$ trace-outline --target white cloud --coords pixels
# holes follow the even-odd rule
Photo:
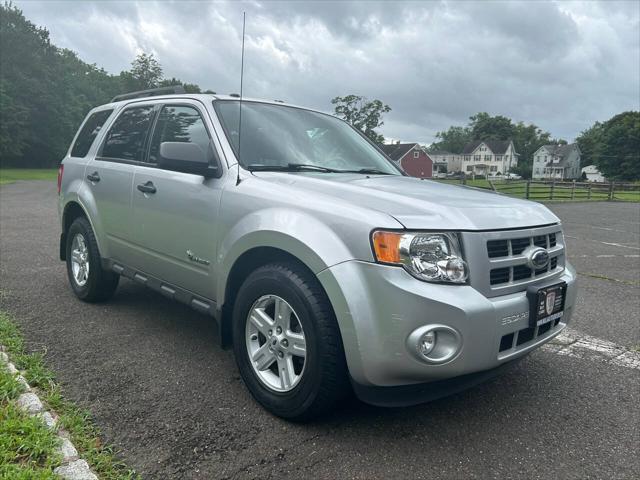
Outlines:
[[[382,132],[389,137],[430,143],[435,133],[453,124],[465,124],[469,116],[480,110],[534,123],[558,137],[572,139],[596,120],[604,120],[621,111],[640,108],[640,2],[245,2],[213,3],[191,2],[17,2],[30,20],[49,29],[54,43],[78,52],[82,59],[116,73],[127,68],[138,51],[154,52],[163,65],[165,73],[219,92],[238,92],[242,12],[247,11],[247,25],[245,93],[251,96],[282,99],[328,111],[333,96],[354,93],[382,99],[394,109],[386,116]]]

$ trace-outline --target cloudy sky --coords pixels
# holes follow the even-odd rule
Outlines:
[[[238,92],[243,10],[247,13],[244,95],[285,101],[331,111],[330,98],[352,93],[383,100],[392,107],[380,132],[389,138],[430,143],[437,131],[466,123],[469,116],[481,110],[536,124],[554,135],[570,140],[597,120],[604,120],[621,111],[640,108],[640,2],[511,1],[340,2],[272,1],[226,2],[24,1],[15,2],[30,20],[49,29],[55,44],[75,50],[82,59],[116,73],[129,68],[131,60],[140,52],[153,52],[163,66],[165,74],[223,93]]]

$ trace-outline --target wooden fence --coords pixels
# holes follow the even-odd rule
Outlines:
[[[551,200],[568,201],[606,200],[611,201],[633,201],[640,202],[640,184],[610,182],[609,183],[573,182],[535,181],[531,180],[487,180],[483,183],[462,178],[460,183],[483,188],[492,189],[493,191],[517,197],[539,201]]]

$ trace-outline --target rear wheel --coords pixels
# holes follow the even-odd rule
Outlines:
[[[349,392],[348,376],[342,343],[337,323],[328,298],[313,275],[294,264],[272,264],[258,268],[246,280],[240,289],[234,306],[233,323],[233,341],[235,357],[242,377],[255,399],[273,414],[292,420],[308,420],[329,410]]]
[[[118,285],[119,275],[102,268],[100,255],[94,233],[87,219],[83,217],[79,217],[73,222],[66,235],[66,259],[67,271],[70,284],[76,296],[85,302],[97,302],[109,299],[114,293]]]

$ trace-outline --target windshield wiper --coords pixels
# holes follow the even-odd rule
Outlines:
[[[373,168],[361,168],[363,169],[353,170],[340,170],[341,173],[352,173],[371,174],[391,175],[391,173],[383,171]]]
[[[284,172],[299,171],[313,171],[329,173],[349,173],[372,174],[391,175],[391,173],[373,168],[366,168],[350,170],[334,169],[313,164],[289,163],[286,165],[273,165],[251,164],[246,167],[250,171],[280,171]]]
[[[340,172],[342,171],[333,169],[312,164],[306,164],[290,163],[287,165],[273,165],[251,164],[247,166],[247,169],[251,171],[281,171],[285,172],[296,171],[313,171],[333,173]]]
[[[330,168],[312,164],[289,163],[288,165],[291,169],[298,170],[309,170],[327,172],[331,173],[340,172],[340,170]]]

